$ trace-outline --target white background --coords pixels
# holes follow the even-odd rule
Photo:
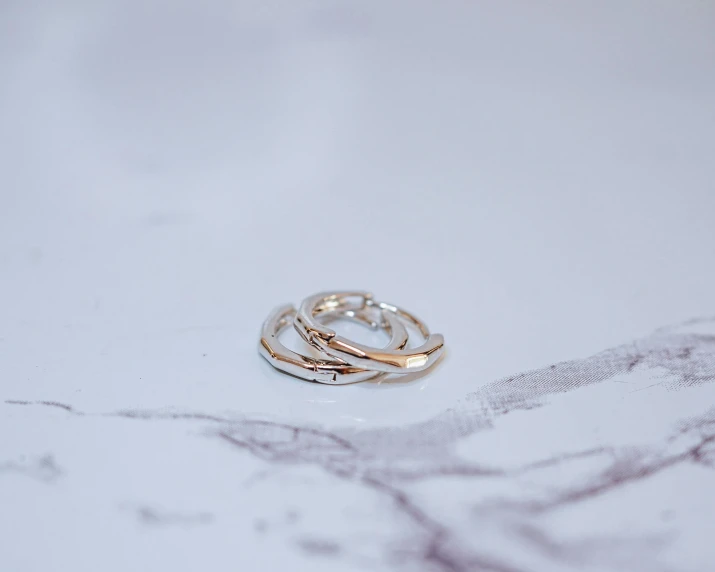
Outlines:
[[[87,411],[165,407],[235,411],[333,424],[390,424],[429,417],[494,378],[563,359],[584,356],[673,322],[715,312],[715,189],[715,5],[710,2],[160,2],[156,0],[37,2],[6,0],[0,4],[0,391],[2,399],[57,400]],[[302,383],[272,370],[255,352],[259,328],[270,308],[320,290],[361,288],[416,312],[447,339],[448,356],[432,374],[410,382],[331,387]]]

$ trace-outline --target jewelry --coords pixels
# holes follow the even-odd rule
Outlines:
[[[319,359],[306,356],[290,350],[278,340],[280,333],[293,322],[296,312],[294,307],[289,304],[277,308],[271,313],[263,325],[259,347],[259,353],[275,368],[289,374],[311,381],[334,385],[347,384],[366,380],[381,376],[383,372],[371,371],[350,365],[339,359],[320,353],[326,357]],[[396,315],[388,311],[379,311],[380,321],[376,322],[370,315],[375,313],[375,309],[368,309],[344,299],[335,299],[333,304],[329,307],[322,308],[321,313],[325,319],[347,318],[369,326],[374,329],[381,328],[391,334],[391,339],[385,349],[393,351],[404,348],[408,340],[408,333],[401,321]]]
[[[426,325],[414,315],[394,305],[375,301],[371,293],[360,291],[353,292],[332,292],[317,294],[306,298],[301,305],[294,319],[294,326],[303,339],[322,352],[340,359],[353,366],[380,372],[401,374],[422,371],[431,366],[444,352],[444,337],[440,334],[430,334]],[[342,305],[349,298],[358,298],[360,308],[376,307],[385,312],[398,316],[416,326],[425,339],[419,347],[412,349],[391,348],[377,349],[346,339],[318,321],[317,317],[325,312]]]

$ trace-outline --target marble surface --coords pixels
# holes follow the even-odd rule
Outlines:
[[[10,1],[0,2],[0,530],[3,571],[302,570],[701,571],[715,568],[711,526],[715,518],[715,267],[715,162],[714,10],[711,3],[550,3],[302,2]],[[446,358],[427,374],[337,388],[304,383],[274,371],[256,352],[259,327],[271,308],[318,291],[340,288],[371,289],[378,297],[412,309],[447,339]],[[344,332],[378,344],[385,337],[343,325]]]
[[[11,570],[39,570],[70,562],[72,570],[113,569],[179,569],[218,568],[283,569],[288,563],[296,569],[516,570],[708,570],[715,560],[711,531],[715,509],[715,318],[696,320],[593,355],[510,376],[482,386],[446,410],[424,421],[385,427],[326,427],[263,415],[171,408],[86,411],[58,401],[5,400],[1,433],[16,436],[4,449],[6,459],[1,465],[4,537],[14,541],[4,557]]]

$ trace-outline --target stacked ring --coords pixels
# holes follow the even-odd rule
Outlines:
[[[297,310],[291,305],[280,306],[271,313],[263,324],[258,352],[276,369],[300,378],[326,384],[339,385],[372,379],[387,374],[404,374],[426,370],[436,362],[444,351],[444,340],[442,334],[430,334],[427,325],[413,314],[399,307],[374,300],[372,293],[361,291],[347,291],[316,294],[305,299]],[[328,327],[324,323],[340,318],[349,319],[370,327],[384,330],[392,337],[385,348],[375,348],[349,340]],[[318,351],[319,357],[310,357],[290,350],[279,341],[279,334],[292,323],[302,339]],[[407,349],[408,336],[405,323],[418,330],[424,339],[418,347]]]

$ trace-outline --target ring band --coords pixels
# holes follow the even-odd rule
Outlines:
[[[303,301],[294,319],[294,326],[302,338],[320,351],[343,360],[353,366],[380,372],[401,374],[422,371],[430,367],[444,352],[444,337],[440,334],[430,334],[426,325],[414,315],[396,306],[374,300],[371,293],[362,291],[353,292],[330,292],[313,295]],[[384,312],[401,317],[416,326],[425,339],[420,346],[412,349],[394,348],[378,349],[346,339],[319,322],[316,318],[327,311],[345,304],[348,298],[359,298],[359,308],[377,307]]]
[[[296,312],[294,307],[289,304],[275,309],[264,322],[259,345],[259,353],[275,368],[300,378],[325,384],[340,385],[369,380],[384,375],[381,371],[371,371],[351,365],[339,359],[327,355],[323,358],[318,359],[299,354],[287,348],[279,339],[280,333],[293,322]],[[370,316],[370,310],[361,304],[350,303],[347,299],[338,297],[328,306],[321,308],[320,314],[329,319],[348,318],[375,328],[381,328],[390,333],[391,338],[385,350],[390,351],[401,350],[407,344],[408,334],[402,322],[392,311],[378,310],[382,322],[375,322]]]

